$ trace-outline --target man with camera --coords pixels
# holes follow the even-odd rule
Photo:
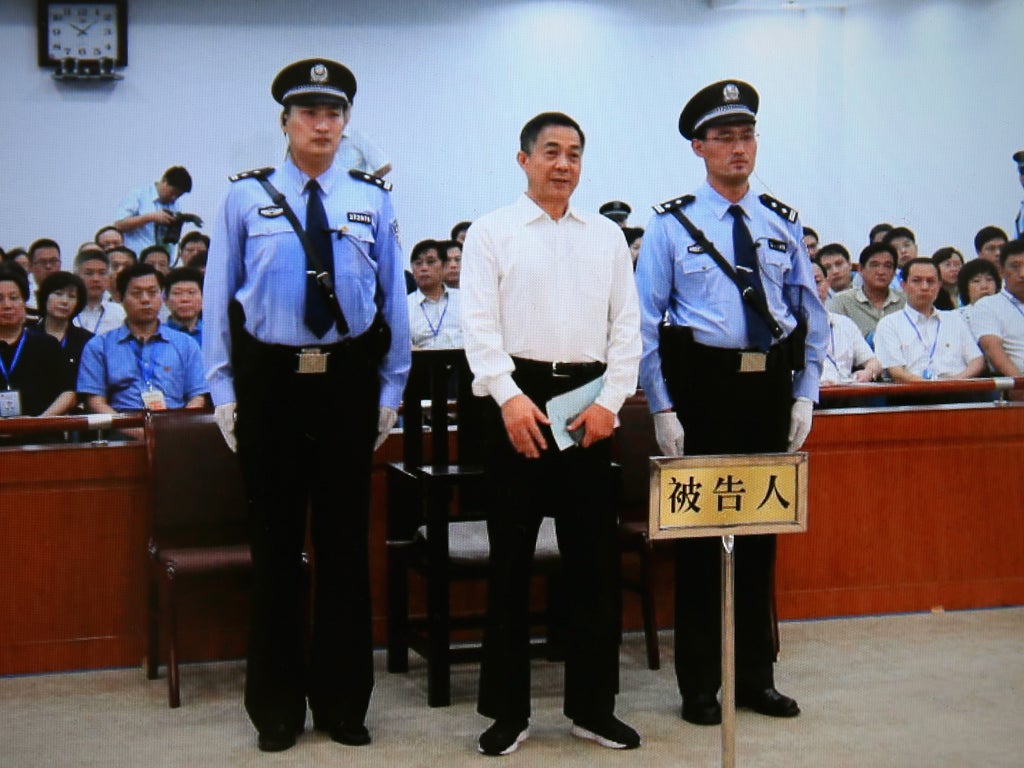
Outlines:
[[[181,166],[172,166],[166,170],[161,179],[152,184],[144,185],[129,192],[120,203],[114,225],[124,234],[125,245],[138,254],[149,245],[175,244],[180,236],[182,224],[189,222],[201,226],[202,222],[194,214],[180,213],[177,204],[179,198],[192,190],[192,179],[187,169]]]

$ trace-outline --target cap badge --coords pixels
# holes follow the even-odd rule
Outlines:
[[[739,101],[740,93],[738,86],[733,83],[727,83],[723,89],[723,100],[728,103]]]
[[[322,63],[317,63],[310,69],[310,79],[312,83],[320,84],[328,82],[328,68]]]

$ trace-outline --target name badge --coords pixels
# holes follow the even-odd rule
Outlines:
[[[272,218],[278,217],[284,214],[284,209],[280,206],[267,206],[259,209],[258,212],[261,217]]]
[[[701,254],[705,252],[703,247],[697,244],[693,244],[687,247],[687,252],[693,254]]]
[[[372,214],[356,212],[348,212],[347,217],[349,222],[361,223],[369,225],[372,224]]]
[[[327,360],[330,353],[314,348],[304,349],[297,353],[298,361],[297,373],[302,374],[322,374],[326,372],[327,368]]]
[[[20,394],[18,390],[4,390],[0,392],[0,417],[6,418],[22,416],[20,401]]]
[[[767,241],[769,248],[775,251],[783,252],[783,253],[787,251],[787,245],[785,241],[768,238]]]
[[[145,409],[151,411],[162,411],[167,409],[166,401],[163,392],[152,387],[143,391],[141,395],[143,404]]]

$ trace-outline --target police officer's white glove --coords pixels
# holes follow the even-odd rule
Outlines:
[[[789,440],[788,451],[792,452],[799,450],[805,441],[811,429],[813,408],[813,402],[807,398],[799,397],[793,404],[791,412],[791,421],[788,438]]]
[[[676,457],[684,455],[684,430],[677,417],[675,412],[668,411],[653,414],[656,440],[663,456]]]
[[[216,406],[215,411],[215,420],[220,430],[227,445],[232,452],[237,452],[237,440],[235,435],[236,405],[235,401]]]
[[[377,436],[374,447],[375,452],[384,442],[397,422],[398,415],[396,410],[392,408],[384,406],[379,406],[378,429]]]

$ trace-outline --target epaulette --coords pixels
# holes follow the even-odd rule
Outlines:
[[[232,182],[236,182],[243,179],[252,178],[265,178],[272,173],[276,169],[273,167],[264,167],[260,168],[248,170],[229,176],[229,180]]]
[[[796,222],[798,218],[798,212],[794,209],[779,201],[767,194],[762,194],[758,197],[761,203],[784,219],[792,223]]]
[[[375,175],[356,169],[349,169],[349,175],[358,180],[373,184],[386,191],[391,191],[392,187],[391,183]]]
[[[685,207],[695,200],[695,195],[685,195],[680,197],[674,198],[652,206],[655,211],[659,214],[670,212],[675,209]]]

